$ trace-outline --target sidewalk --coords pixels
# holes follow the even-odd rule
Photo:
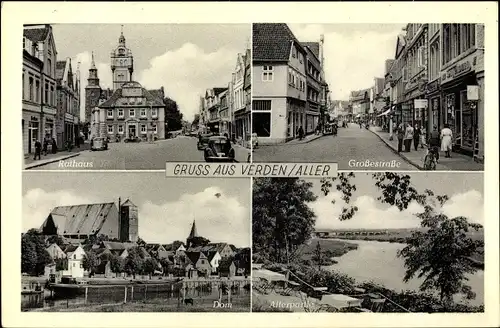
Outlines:
[[[311,142],[325,136],[322,134],[317,135],[313,133],[306,136],[301,140],[298,138],[293,139],[289,141],[283,143],[273,144],[265,144],[259,145],[259,147],[276,146],[290,145],[303,144]]]
[[[26,154],[24,157],[24,170],[27,170],[41,166],[62,160],[64,160],[75,157],[80,155],[81,152],[90,149],[90,145],[86,143],[79,148],[74,148],[72,152],[64,151],[60,151],[55,154],[50,153],[45,156],[42,154],[40,160],[34,160],[34,154]]]
[[[480,171],[484,170],[484,165],[476,162],[469,156],[457,153],[452,153],[452,158],[445,158],[443,152],[440,152],[440,158],[436,168],[436,170],[447,171],[445,170],[462,171]],[[409,153],[404,152],[398,153],[398,155],[411,164],[423,171],[423,163],[427,150],[419,148],[416,152],[412,142],[412,147]],[[397,154],[398,140],[395,136],[393,140],[389,140],[389,132],[382,131],[382,127],[369,127],[370,131],[376,135],[389,147]]]

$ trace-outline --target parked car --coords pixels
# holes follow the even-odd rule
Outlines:
[[[204,149],[204,158],[206,162],[216,162],[214,161],[223,162],[234,162],[235,158],[235,153],[234,149],[231,145],[229,139],[223,136],[214,136],[209,138],[208,142],[208,146]]]
[[[141,139],[139,137],[135,136],[131,137],[129,137],[124,139],[125,144],[126,143],[131,142],[141,142]]]
[[[100,137],[96,137],[91,140],[91,149],[92,151],[103,150],[108,150],[108,140],[105,138]]]
[[[199,137],[197,144],[197,149],[199,150],[203,150],[208,146],[209,140],[211,136],[210,134],[202,134],[201,137]]]

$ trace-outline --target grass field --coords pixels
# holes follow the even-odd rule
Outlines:
[[[303,260],[312,260],[316,248],[319,241],[321,249],[324,263],[323,265],[330,265],[335,263],[335,260],[331,259],[334,257],[339,257],[345,254],[350,251],[359,248],[355,243],[346,242],[337,240],[329,239],[325,239],[313,238],[308,245],[303,246],[303,247],[300,251],[302,261]]]

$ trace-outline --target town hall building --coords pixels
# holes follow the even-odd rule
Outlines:
[[[100,88],[98,74],[93,55],[87,86],[85,90],[85,120],[90,123],[90,131],[91,137],[100,137],[109,138],[109,142],[119,142],[129,139],[138,139],[146,141],[165,139],[165,105],[163,100],[165,96],[163,86],[158,90],[147,90],[138,82],[133,80],[134,67],[132,51],[126,47],[126,41],[122,31],[118,41],[118,45],[111,54],[111,67],[113,82],[113,90]]]

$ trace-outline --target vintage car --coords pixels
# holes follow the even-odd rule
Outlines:
[[[108,148],[108,141],[106,138],[100,137],[96,137],[91,140],[91,149],[92,151],[103,150],[107,150]]]
[[[126,143],[131,142],[141,142],[141,139],[139,137],[135,136],[131,136],[129,137],[124,139],[125,144]]]
[[[235,153],[234,149],[231,145],[229,139],[223,136],[214,136],[209,138],[207,146],[204,151],[204,158],[206,162],[234,162],[235,158]]]
[[[208,134],[202,134],[198,139],[197,145],[197,149],[199,150],[203,150],[208,146],[209,140],[212,135]]]

